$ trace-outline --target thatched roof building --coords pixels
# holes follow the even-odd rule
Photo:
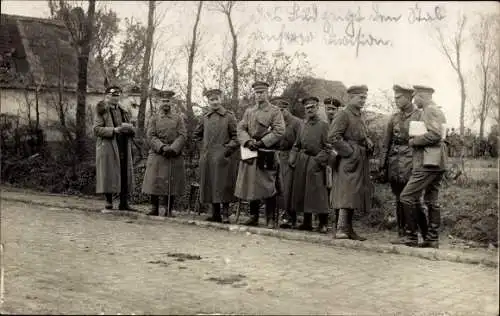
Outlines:
[[[77,91],[78,67],[77,52],[71,44],[71,35],[62,22],[54,20],[12,15],[1,14],[0,19],[1,24],[0,33],[0,88],[33,89],[38,86],[44,88],[57,88],[62,85],[64,91]],[[87,92],[92,93],[99,93],[104,91],[104,72],[92,58],[89,62]]]

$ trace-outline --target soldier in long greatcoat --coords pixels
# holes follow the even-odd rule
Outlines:
[[[335,161],[337,153],[332,149],[330,152],[329,163],[326,168],[327,180],[327,188],[329,192],[329,206],[334,212],[334,218],[335,222],[334,227],[336,228],[337,223],[339,216],[339,209],[333,209],[333,181],[334,173],[331,165],[333,161]],[[323,104],[324,102],[329,126],[330,126],[333,120],[338,112],[343,109],[344,105],[340,100],[334,97],[329,97],[324,99]]]
[[[329,159],[329,147],[327,143],[328,129],[328,123],[320,119],[318,115],[318,107],[319,99],[315,97],[308,97],[303,99],[306,113],[306,120],[301,129],[290,155],[289,163],[294,170],[294,178],[292,194],[292,203],[295,207],[297,211],[304,214],[304,218],[303,222],[299,227],[300,230],[312,230],[312,215],[317,213],[319,221],[318,231],[326,234],[328,221],[329,201],[326,177],[326,169]]]
[[[330,127],[328,138],[328,142],[338,154],[337,158],[333,168],[334,172],[333,195],[333,209],[340,209],[338,223],[335,237],[339,239],[351,239],[363,241],[367,239],[356,234],[353,228],[353,215],[355,210],[370,210],[371,204],[372,186],[369,171],[369,156],[373,151],[373,143],[368,137],[366,125],[361,115],[361,110],[365,103],[368,89],[365,85],[348,87],[348,101],[346,107],[336,115]]]
[[[420,246],[438,248],[439,244],[440,212],[440,207],[437,202],[439,193],[440,184],[445,170],[447,158],[447,150],[444,139],[446,119],[444,114],[440,108],[432,101],[433,88],[424,86],[414,86],[415,93],[414,98],[414,102],[417,107],[422,109],[422,114],[420,120],[424,122],[427,132],[410,138],[408,146],[413,147],[413,167],[411,175],[408,182],[401,193],[400,200],[403,205],[405,216],[406,229],[405,233],[406,245],[413,247],[419,246],[418,241],[418,206],[423,192],[424,194],[424,202],[428,209],[428,232],[421,231],[424,243]]]
[[[398,111],[391,116],[386,128],[383,145],[382,170],[385,180],[389,182],[393,193],[396,199],[396,219],[398,227],[398,236],[401,238],[392,242],[398,244],[405,241],[403,239],[405,228],[403,206],[400,200],[400,195],[403,189],[409,180],[412,171],[413,161],[413,150],[409,145],[409,131],[410,121],[420,121],[421,111],[415,107],[412,103],[413,88],[402,85],[394,85],[393,87],[396,107],[398,107]],[[421,204],[419,202],[418,207],[418,213],[419,225],[425,236],[427,229],[427,219]]]
[[[163,195],[163,200],[165,207],[165,217],[172,217],[172,211],[175,198],[184,194],[185,186],[185,168],[182,153],[186,140],[187,134],[184,121],[180,115],[172,113],[172,99],[175,94],[173,91],[160,91],[157,96],[161,104],[160,106],[159,113],[151,117],[147,131],[147,136],[150,147],[142,189],[143,193],[151,195],[152,210],[148,215],[159,216],[159,197]]]
[[[131,143],[131,139],[135,134],[135,130],[130,123],[130,114],[119,102],[122,91],[120,87],[116,86],[111,86],[106,89],[106,95],[105,100],[98,103],[96,107],[95,120],[93,128],[94,134],[97,138],[96,147],[96,193],[104,193],[106,200],[106,209],[113,209],[113,193],[120,193],[120,197],[119,210],[133,210],[128,203],[128,193],[132,191],[134,182]]]
[[[209,221],[229,223],[229,204],[236,201],[234,191],[238,167],[238,159],[237,154],[239,147],[236,128],[237,124],[236,118],[232,112],[227,110],[222,106],[221,101],[222,92],[218,89],[212,89],[205,92],[209,105],[208,111],[204,114],[201,122],[194,133],[196,139],[202,142],[199,165],[200,173],[200,203],[212,203],[212,215],[208,219]],[[222,215],[220,207],[222,203]]]
[[[285,211],[280,228],[295,228],[297,219],[294,206],[291,202],[293,178],[293,170],[289,164],[289,160],[290,152],[296,140],[300,130],[302,122],[299,118],[291,114],[289,109],[290,105],[289,101],[283,98],[278,97],[271,99],[271,103],[279,108],[284,118],[285,126],[285,132],[284,136],[279,143],[279,150],[278,154],[279,166],[279,177],[282,202],[282,206]]]
[[[247,109],[237,127],[237,134],[240,145],[257,152],[257,157],[246,160],[241,160],[239,164],[238,175],[235,190],[235,196],[243,200],[250,201],[250,208],[251,218],[244,224],[254,226],[258,225],[260,204],[261,200],[266,200],[266,221],[269,226],[274,226],[274,220],[276,208],[277,180],[277,159],[275,153],[278,144],[285,132],[285,125],[283,116],[278,108],[271,104],[268,99],[268,83],[258,81],[252,85],[255,95],[256,105]]]

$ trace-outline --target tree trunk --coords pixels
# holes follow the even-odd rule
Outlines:
[[[144,58],[141,73],[141,94],[137,122],[140,135],[144,135],[145,120],[145,116],[147,100],[149,93],[149,87],[150,75],[149,77],[151,57],[153,43],[154,27],[155,1],[150,0],[149,3],[148,20],[148,24],[146,38],[146,44]]]
[[[462,74],[461,71],[458,71],[461,93],[461,100],[460,119],[460,135],[464,137],[464,121],[466,102],[466,91],[464,79]]]
[[[198,26],[200,19],[203,2],[199,1],[195,23],[193,29],[192,39],[189,51],[188,62],[188,77],[186,97],[186,108],[189,122],[191,123],[194,117],[192,106],[192,88],[193,70],[194,60],[198,43],[197,42],[197,32]],[[189,126],[192,124],[188,124]]]
[[[39,90],[40,89],[36,88],[35,93],[35,114],[36,116],[35,127],[37,131],[39,129],[40,121],[39,103]]]
[[[94,29],[94,21],[96,0],[89,0],[89,4],[86,22],[84,27],[85,31],[83,41],[82,41],[80,53],[78,57],[78,72],[77,95],[76,122],[76,147],[77,153],[82,153],[84,148],[84,139],[86,135],[86,129],[87,125],[86,116],[86,106],[87,80],[89,55],[91,50],[91,45]],[[84,159],[84,155],[79,155],[77,156]]]
[[[239,93],[239,73],[237,61],[237,49],[238,47],[237,36],[232,22],[231,13],[230,11],[226,13],[231,34],[233,41],[232,56],[231,60],[233,71],[233,89],[231,102],[232,110],[235,111],[238,109]]]

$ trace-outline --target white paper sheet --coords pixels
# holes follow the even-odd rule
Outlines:
[[[240,149],[241,154],[241,158],[242,160],[246,160],[250,159],[255,158],[257,157],[258,153],[257,151],[253,151],[248,148],[241,146]]]
[[[425,123],[422,121],[410,121],[409,130],[409,135],[410,137],[419,136],[424,134],[427,132],[427,128],[425,127]]]

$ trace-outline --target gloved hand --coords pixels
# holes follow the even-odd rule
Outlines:
[[[247,141],[245,145],[245,146],[251,150],[255,151],[259,148],[257,147],[257,143],[254,139],[250,139],[252,140]]]
[[[162,155],[167,158],[175,157],[176,153],[170,146],[166,145],[165,144],[162,148]]]
[[[256,142],[255,145],[257,148],[262,148],[266,147],[264,143],[260,140]]]
[[[415,146],[414,143],[414,139],[412,138],[410,138],[409,141],[408,145],[409,143],[409,147],[414,147]]]
[[[230,157],[233,153],[234,152],[232,148],[228,147],[225,147],[224,156],[225,158]]]

